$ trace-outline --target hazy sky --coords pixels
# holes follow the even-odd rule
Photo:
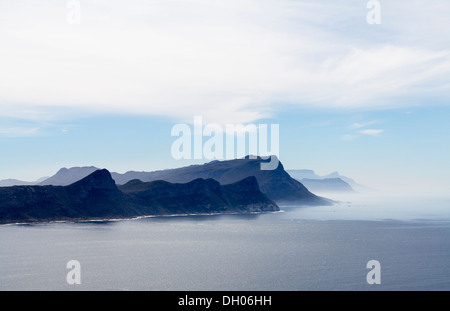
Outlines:
[[[310,168],[322,175],[336,171],[377,188],[395,186],[404,189],[437,187],[450,190],[450,33],[450,1],[380,0],[381,24],[369,25],[366,18],[369,11],[366,0],[330,1],[254,0],[92,1],[31,1],[0,1],[0,179],[15,178],[30,180],[53,174],[61,167],[93,165],[116,171],[159,169],[199,163],[203,161],[175,161],[171,155],[171,128],[175,123],[193,121],[195,116],[202,116],[205,123],[280,124],[280,158],[286,168]]]

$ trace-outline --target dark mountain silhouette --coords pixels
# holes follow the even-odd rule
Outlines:
[[[279,210],[276,204],[260,191],[256,178],[249,177],[238,182],[228,185],[222,185],[214,179],[196,179],[187,183],[171,183],[164,181],[143,182],[139,180],[133,180],[118,188],[128,195],[137,205],[147,205],[158,208],[159,210],[171,213],[190,213],[194,205],[196,211],[202,213],[234,211],[235,212],[252,212],[275,211]]]
[[[4,187],[0,188],[0,222],[52,221],[57,220],[103,218],[126,217],[130,217],[136,214],[134,207],[123,193],[118,189],[107,170],[98,170],[87,177],[69,186],[24,186]]]
[[[124,191],[120,190],[108,171],[104,169],[96,171],[79,181],[68,186],[26,186],[0,187],[0,223],[28,222],[41,221],[102,219],[125,218],[140,216],[188,213],[220,213],[266,211],[279,211],[278,206],[261,192],[255,178],[246,179],[232,185],[224,186],[213,180],[198,179],[187,185],[157,181],[150,183],[143,183],[139,181],[134,181],[124,186]]]

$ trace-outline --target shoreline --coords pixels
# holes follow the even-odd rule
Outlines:
[[[72,219],[50,220],[19,222],[1,223],[0,226],[27,225],[54,224],[57,223],[69,223],[108,222],[115,222],[131,220],[136,220],[150,218],[161,218],[168,217],[166,218],[177,217],[207,216],[232,215],[244,215],[280,213],[285,211],[280,210],[278,211],[240,212],[214,213],[200,213],[178,214],[170,214],[152,215],[138,216],[134,217],[114,218],[88,219]]]

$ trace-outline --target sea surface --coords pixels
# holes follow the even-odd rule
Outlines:
[[[372,195],[368,196],[340,196],[340,202],[333,206],[304,207],[298,206],[281,206],[282,212],[261,214],[154,217],[127,220],[72,223],[68,222],[27,225],[16,224],[0,226],[0,290],[201,290],[254,290],[283,291],[312,290],[354,290],[361,291],[384,290],[450,290],[450,197],[388,196]],[[66,266],[71,259],[80,262],[80,284],[68,285],[67,276],[72,270]],[[380,284],[368,284],[366,276],[373,269],[366,266],[371,259],[380,262]]]

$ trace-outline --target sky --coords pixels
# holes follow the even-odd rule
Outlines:
[[[216,124],[224,128],[226,124],[277,124],[279,128],[279,158],[286,169],[312,169],[322,176],[335,171],[376,189],[399,189],[412,192],[437,190],[450,191],[450,33],[450,1],[380,0],[380,24],[369,24],[367,17],[375,11],[368,0],[331,1],[281,0],[189,0],[157,1],[75,0],[41,1],[0,1],[0,179],[13,178],[30,181],[54,174],[59,168],[92,165],[118,172],[133,170],[155,170],[208,162],[209,159],[174,159],[170,149],[176,138],[170,133],[176,123],[192,126],[195,116],[201,116],[204,124]]]

